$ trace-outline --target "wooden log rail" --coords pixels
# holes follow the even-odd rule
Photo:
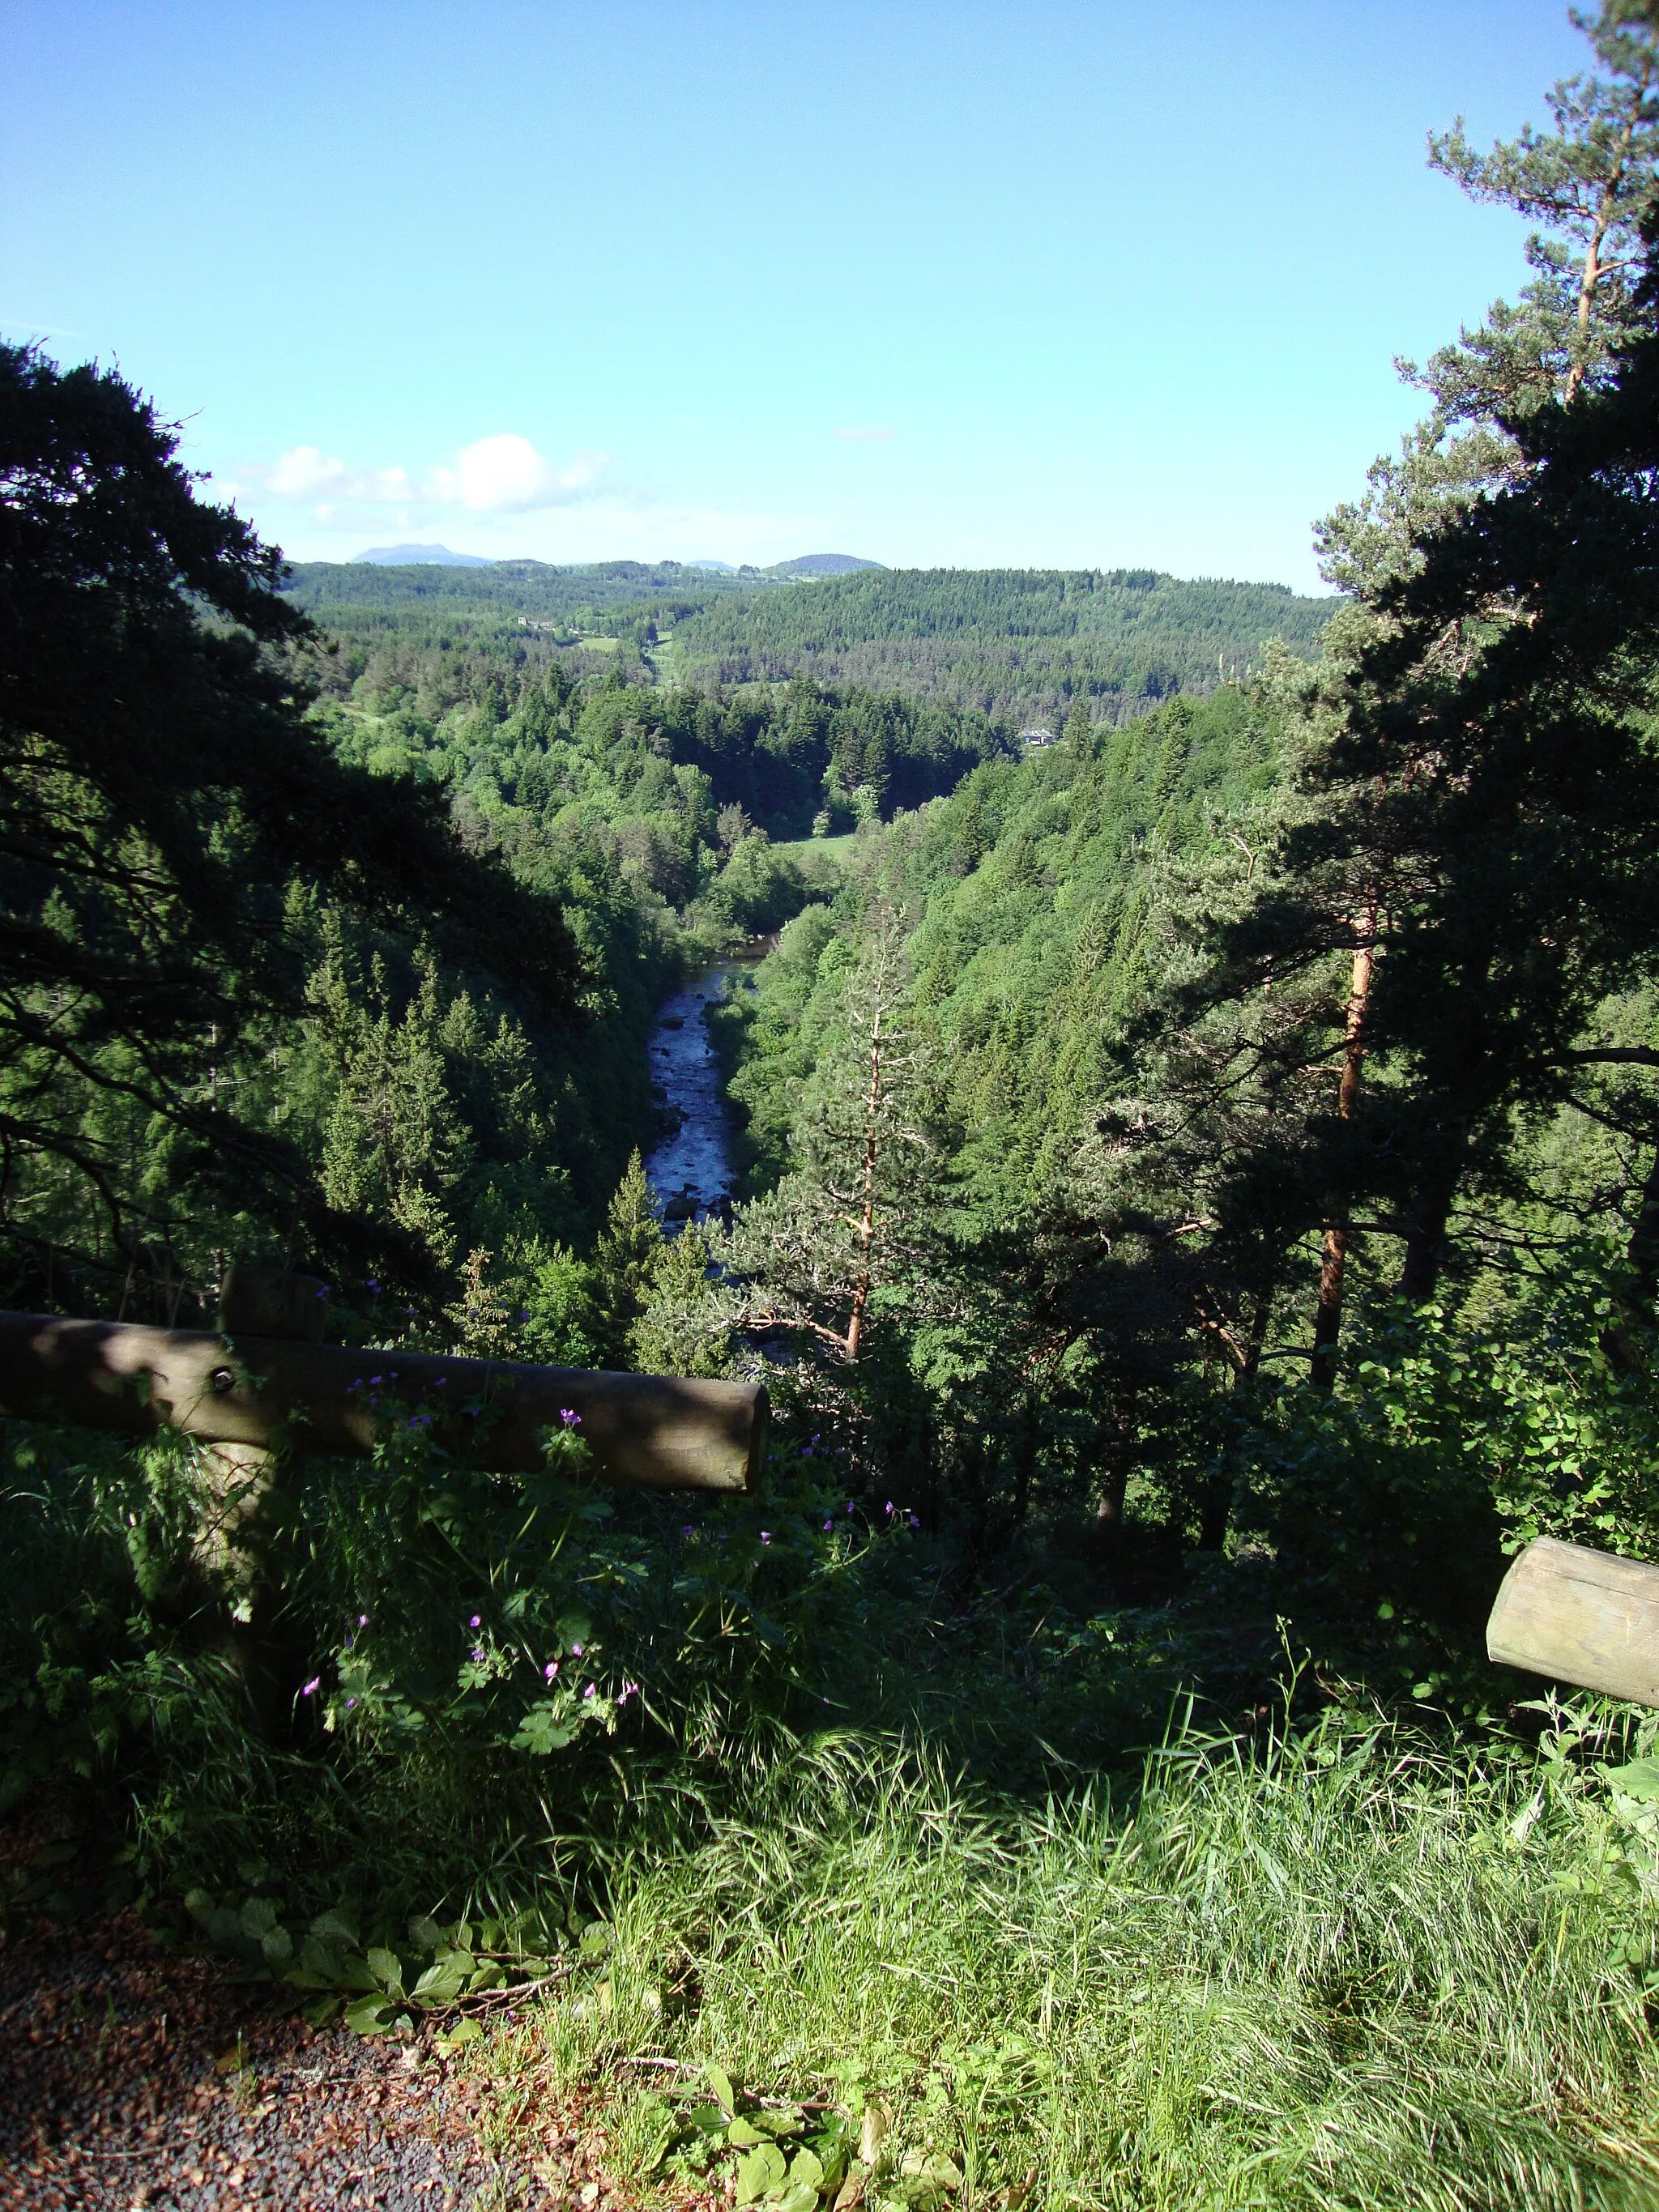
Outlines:
[[[0,1312],[0,1414],[146,1434],[168,1425],[204,1442],[261,1454],[285,1447],[302,1452],[362,1455],[371,1451],[392,1406],[430,1413],[447,1441],[461,1441],[477,1464],[502,1472],[535,1472],[544,1463],[540,1433],[574,1411],[603,1478],[617,1486],[737,1492],[748,1489],[765,1457],[768,1397],[761,1386],[358,1349],[294,1340],[305,1320],[303,1278],[233,1279],[222,1303],[222,1334]],[[270,1334],[256,1334],[235,1324],[264,1321]]]
[[[1490,1659],[1632,1701],[1659,1706],[1659,1568],[1553,1539],[1539,1538],[1517,1557],[1504,1578],[1487,1624],[1487,1648]]]

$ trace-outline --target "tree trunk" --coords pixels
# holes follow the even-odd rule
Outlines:
[[[1339,1089],[1338,1112],[1343,1121],[1352,1121],[1358,1095],[1364,1054],[1363,1030],[1374,969],[1378,904],[1375,891],[1369,897],[1353,953],[1345,1028],[1342,1071]],[[1316,1385],[1328,1391],[1334,1388],[1349,1232],[1331,1206],[1325,1227],[1315,1324],[1312,1373]]]
[[[1425,1304],[1435,1297],[1443,1258],[1448,1220],[1461,1172],[1467,1139],[1467,1129],[1460,1129],[1447,1153],[1425,1173],[1407,1224],[1406,1256],[1398,1287],[1401,1297],[1413,1304]]]
[[[1632,116],[1620,138],[1617,160],[1605,183],[1594,228],[1588,244],[1580,278],[1577,317],[1581,349],[1587,341],[1595,290],[1605,273],[1599,256],[1613,219],[1632,148],[1638,112],[1645,100],[1649,81],[1645,70],[1635,91]],[[1582,384],[1587,365],[1582,356],[1571,366],[1563,394],[1564,404],[1571,404]]]
[[[1121,1526],[1137,1421],[1133,1400],[1119,1406],[1109,1432],[1103,1437],[1100,1493],[1096,1518],[1097,1530],[1102,1536],[1113,1537]]]
[[[1212,1474],[1206,1482],[1200,1500],[1200,1528],[1197,1549],[1206,1553],[1224,1551],[1235,1488],[1231,1476],[1224,1472]],[[1259,1289],[1253,1298],[1244,1340],[1243,1357],[1234,1377],[1234,1390],[1247,1387],[1257,1377],[1272,1307],[1274,1285],[1271,1279]]]

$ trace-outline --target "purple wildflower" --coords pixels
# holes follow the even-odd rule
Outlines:
[[[582,1693],[584,1700],[594,1698],[597,1693],[596,1686],[591,1682],[585,1686]]]
[[[369,1616],[366,1613],[361,1613],[357,1619],[357,1624],[359,1627],[368,1626]]]
[[[684,1524],[681,1528],[680,1533],[683,1538],[690,1538],[695,1534],[695,1528],[693,1524]]]
[[[479,1664],[483,1662],[485,1656],[483,1647],[476,1646],[472,1650],[471,1656],[473,1663]]]
[[[919,1529],[920,1526],[919,1516],[914,1513],[910,1513],[908,1516],[908,1526],[914,1529]]]
[[[302,1686],[300,1693],[301,1697],[310,1697],[317,1692],[320,1686],[320,1676],[313,1678]]]
[[[571,1650],[572,1655],[577,1656],[582,1656],[584,1647],[579,1641],[572,1644]]]
[[[626,1702],[629,1698],[639,1692],[640,1686],[636,1681],[625,1680],[617,1700],[619,1705]]]
[[[546,1666],[544,1670],[545,1680],[550,1685],[559,1673],[559,1662],[556,1660]]]
[[[575,1410],[562,1407],[560,1411],[560,1419],[564,1426],[570,1427],[580,1425],[580,1416]]]
[[[481,1615],[475,1614],[470,1619],[469,1626],[473,1628],[478,1628],[481,1625]]]
[[[760,1533],[760,1541],[763,1546],[769,1546],[772,1540],[771,1532],[763,1529]]]

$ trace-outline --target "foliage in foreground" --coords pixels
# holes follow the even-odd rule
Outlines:
[[[507,2076],[602,2082],[628,2152],[672,2180],[736,2171],[739,2192],[811,2212],[792,2160],[757,2167],[755,2139],[826,2139],[836,2112],[847,2123],[829,2152],[878,2212],[954,2205],[1439,2207],[1652,2204],[1659,2081],[1647,2010],[1655,1976],[1654,1768],[1607,1723],[1556,1716],[1541,1756],[1440,1753],[1399,1727],[1352,1711],[1251,1743],[1178,1732],[1121,1803],[1095,1790],[1021,1809],[971,1798],[937,1765],[868,1740],[828,1736],[768,1772],[690,1849],[671,1819],[616,1857],[608,1945],[545,2009],[501,2032],[490,2060]],[[734,2083],[748,2128],[728,2125]]]

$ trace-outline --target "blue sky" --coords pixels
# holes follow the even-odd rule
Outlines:
[[[1558,0],[1334,0],[1320,4],[907,4],[907,0],[540,4],[11,0],[0,15],[0,313],[7,338],[37,334],[58,358],[113,362],[185,426],[186,457],[295,557],[345,558],[372,544],[419,538],[489,555],[754,560],[842,550],[896,563],[1134,565],[1316,585],[1309,529],[1417,414],[1391,358],[1426,352],[1524,277],[1518,220],[1470,204],[1424,167],[1424,134],[1462,111],[1482,138],[1547,118],[1542,93],[1587,55]]]

